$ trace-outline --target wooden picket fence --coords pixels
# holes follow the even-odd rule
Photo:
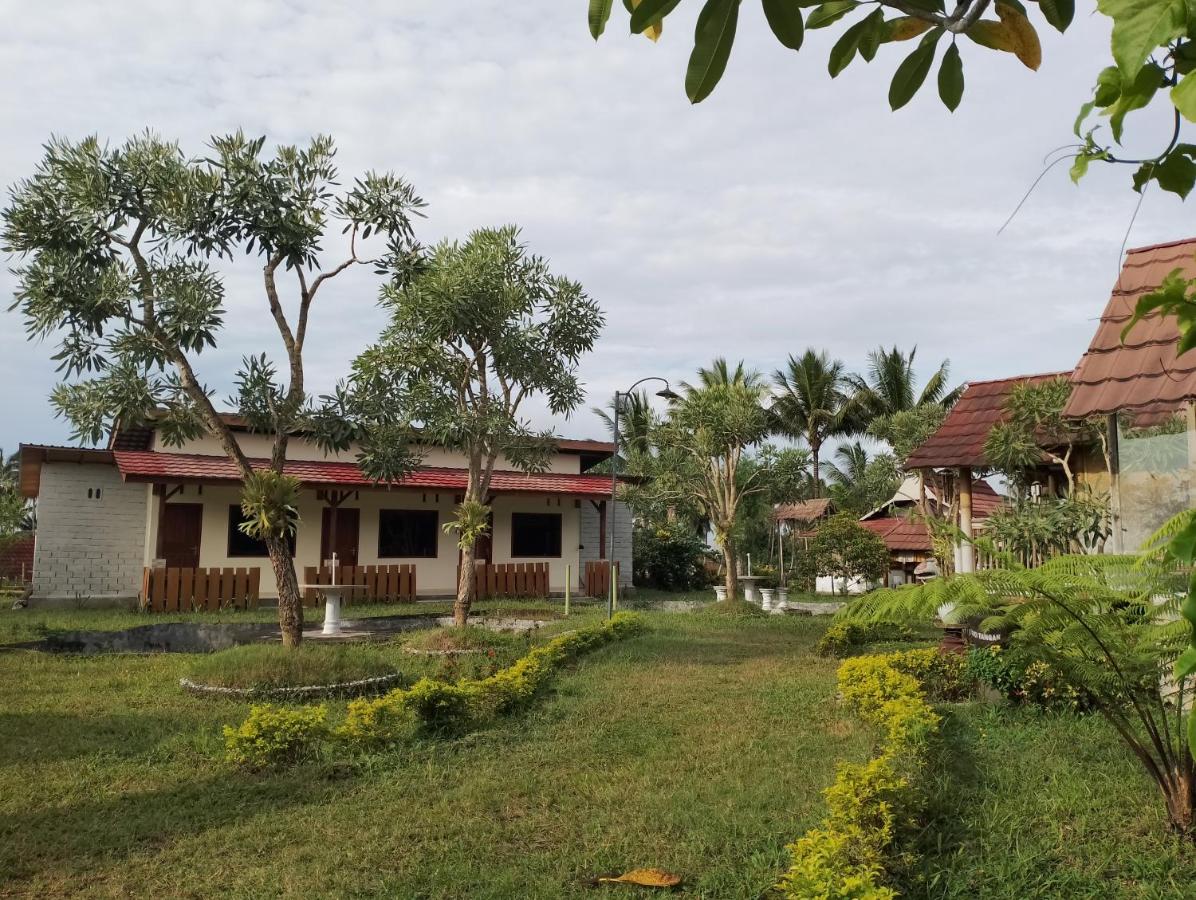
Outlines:
[[[586,562],[584,568],[584,589],[587,596],[594,597],[605,597],[609,595],[610,589],[610,581],[611,563],[606,560],[592,560]],[[616,561],[614,568],[617,577],[619,565]]]
[[[416,598],[416,567],[412,564],[339,566],[337,576],[338,583],[363,585],[366,590],[347,592],[342,603],[347,604],[367,602],[413,602]],[[308,566],[303,569],[303,583],[308,584],[331,584],[331,569],[326,566]],[[313,606],[319,602],[318,590],[309,588],[305,593],[304,605]]]
[[[476,566],[477,590],[479,597],[488,598],[533,597],[546,597],[549,592],[549,563],[519,563],[497,564],[478,562]]]
[[[184,612],[200,610],[212,611],[231,608],[239,610],[258,607],[259,597],[260,568],[249,568],[155,568],[145,567],[143,571],[142,589],[140,598],[142,609],[154,612]]]

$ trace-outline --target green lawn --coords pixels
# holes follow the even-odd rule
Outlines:
[[[921,866],[908,885],[907,896],[959,900],[1003,898],[1196,898],[1196,848],[1169,836],[1159,792],[1115,734],[1098,715],[1045,714],[1036,710],[966,704],[946,708],[944,740],[937,767],[931,819],[923,833]]]
[[[658,612],[650,615],[652,633],[601,649],[561,675],[534,711],[457,740],[429,740],[378,756],[329,758],[286,774],[250,776],[231,771],[221,760],[220,726],[243,718],[247,705],[185,696],[176,681],[195,661],[184,655],[74,657],[0,651],[0,895],[509,897],[630,896],[635,889],[582,887],[580,880],[597,873],[653,864],[685,875],[687,897],[753,898],[770,885],[787,862],[784,845],[819,820],[836,759],[864,759],[872,741],[834,704],[834,662],[811,652],[826,622],[808,618],[733,620]],[[108,621],[100,613],[25,614],[0,612],[0,634],[21,635],[29,627],[11,618],[37,614],[45,628]],[[590,613],[553,625],[556,631],[594,616]]]

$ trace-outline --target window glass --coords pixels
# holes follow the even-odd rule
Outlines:
[[[511,519],[511,557],[560,557],[562,544],[562,516],[558,514],[528,513],[513,513]]]
[[[267,557],[268,553],[265,542],[247,535],[239,527],[246,519],[239,504],[233,504],[229,506],[228,522],[227,553],[228,557]],[[295,534],[291,533],[288,537],[290,556],[295,557]]]
[[[379,512],[379,542],[378,557],[383,558],[399,557],[408,558],[436,558],[438,554],[438,512],[433,510],[384,509]]]

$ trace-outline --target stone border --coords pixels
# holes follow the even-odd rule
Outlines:
[[[348,682],[320,685],[268,688],[239,688],[197,683],[186,677],[180,678],[179,684],[186,692],[203,697],[217,697],[229,699],[262,699],[301,700],[340,697],[353,697],[381,691],[404,680],[404,673],[395,673],[389,675],[377,676]]]
[[[475,654],[484,652],[483,648],[468,648],[441,650],[425,650],[408,646],[402,646],[402,652],[413,655],[435,657]]]

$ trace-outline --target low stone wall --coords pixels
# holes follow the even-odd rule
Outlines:
[[[386,675],[332,684],[269,688],[239,688],[198,683],[186,677],[180,678],[180,686],[189,693],[205,697],[244,700],[258,700],[267,699],[302,702],[318,699],[355,697],[381,693],[401,683],[404,679],[402,672]]]

